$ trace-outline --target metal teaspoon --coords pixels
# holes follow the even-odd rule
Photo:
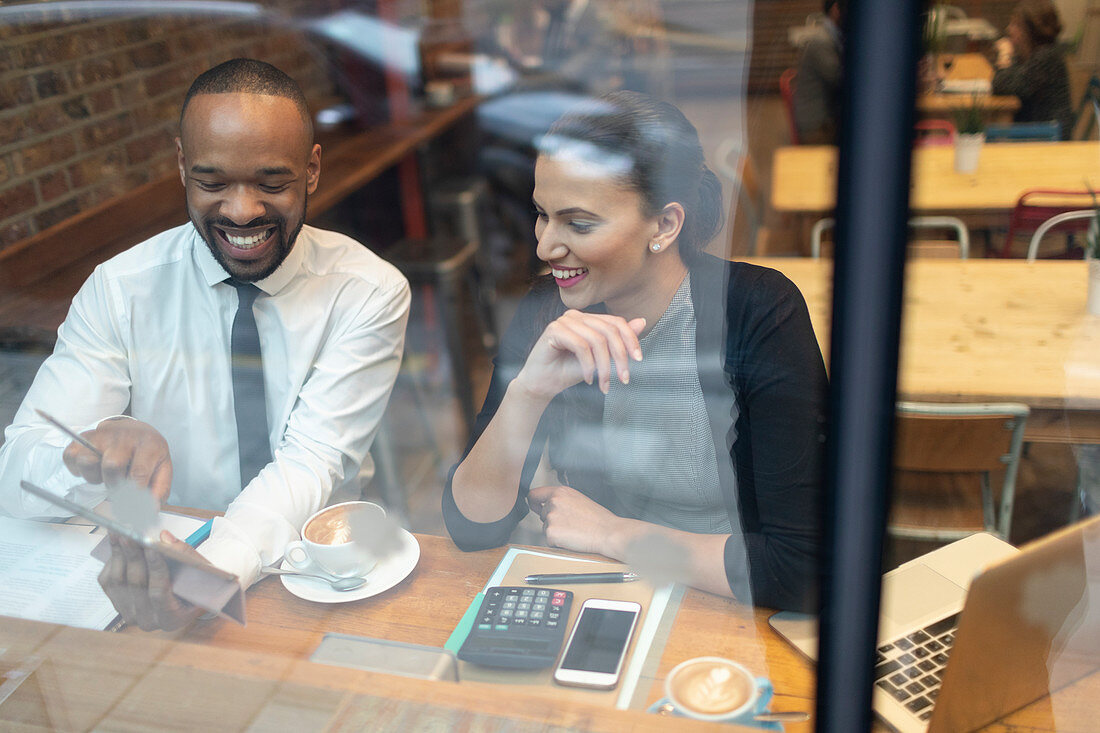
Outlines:
[[[334,590],[342,592],[353,590],[359,588],[367,582],[367,578],[355,576],[344,578],[337,578],[271,567],[265,567],[261,571],[266,574],[291,575],[315,578],[328,582]]]

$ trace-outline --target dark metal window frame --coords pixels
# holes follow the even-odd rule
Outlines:
[[[921,4],[916,0],[852,0],[847,6],[838,165],[830,376],[829,436],[826,453],[823,579],[817,690],[817,730],[843,733],[870,730],[875,641],[877,637],[884,535],[889,498],[908,203]]]

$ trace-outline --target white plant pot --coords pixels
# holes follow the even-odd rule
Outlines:
[[[1093,315],[1100,316],[1100,259],[1088,258],[1088,283],[1086,307],[1089,314]]]
[[[981,149],[985,139],[984,133],[976,134],[958,134],[955,139],[954,156],[954,168],[957,173],[972,173],[977,169]]]

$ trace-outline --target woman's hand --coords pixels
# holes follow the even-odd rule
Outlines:
[[[631,521],[620,517],[573,488],[558,485],[533,488],[528,493],[528,505],[541,518],[548,543],[552,546],[578,552],[600,554],[620,560],[616,539]]]
[[[548,401],[562,391],[582,381],[591,384],[595,379],[605,395],[609,389],[611,372],[614,367],[623,383],[629,383],[629,364],[631,359],[639,361],[643,358],[638,336],[645,327],[645,319],[639,318],[628,321],[618,316],[586,313],[576,310],[568,310],[545,329],[535,344],[516,380],[528,393],[538,396]]]
[[[660,583],[675,580],[723,596],[732,597],[725,570],[725,546],[729,534],[696,534],[618,516],[573,488],[558,485],[533,488],[528,493],[528,505],[542,520],[548,545],[577,552],[598,554],[627,563],[650,580]]]

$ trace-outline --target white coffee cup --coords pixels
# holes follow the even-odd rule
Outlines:
[[[305,573],[323,573],[338,577],[363,577],[373,569],[378,559],[374,550],[368,542],[352,540],[352,526],[363,525],[369,526],[371,521],[376,527],[385,516],[385,510],[380,506],[371,502],[352,501],[329,506],[313,514],[304,524],[302,530],[302,539],[288,544],[285,553],[286,562],[295,569]],[[357,522],[352,515],[367,515],[357,517],[368,521]]]
[[[665,691],[667,699],[677,713],[695,719],[714,722],[729,722],[737,720],[749,720],[755,715],[765,711],[772,696],[772,686],[768,678],[756,677],[746,668],[737,662],[721,657],[708,656],[689,659],[679,664],[671,670],[665,681]]]

